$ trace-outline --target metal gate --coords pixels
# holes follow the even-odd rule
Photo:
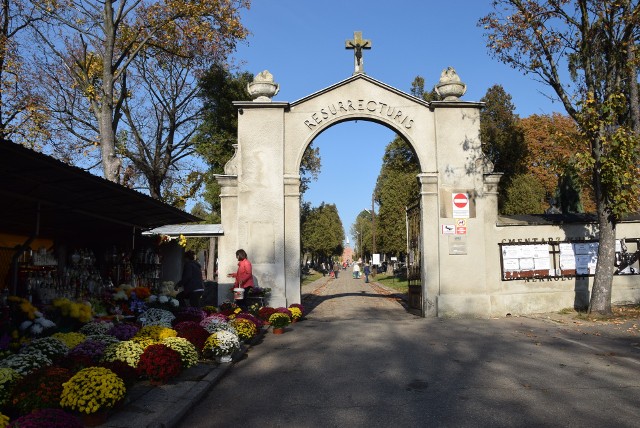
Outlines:
[[[408,290],[408,300],[409,310],[417,315],[424,316],[423,311],[422,285],[421,276],[421,254],[422,244],[421,221],[421,205],[419,200],[406,208],[407,238],[407,268]]]

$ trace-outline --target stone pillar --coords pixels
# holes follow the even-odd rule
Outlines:
[[[216,179],[221,187],[221,216],[224,235],[219,238],[218,245],[219,264],[218,269],[218,303],[222,303],[226,300],[232,300],[232,294],[229,290],[233,285],[234,279],[226,277],[228,273],[232,273],[237,271],[237,261],[235,257],[235,252],[238,248],[238,238],[237,234],[238,230],[237,214],[238,208],[238,183],[237,176],[233,175],[217,175]]]
[[[285,245],[285,281],[286,285],[285,294],[287,306],[293,303],[301,303],[300,282],[301,273],[300,244],[300,185],[301,181],[299,175],[284,175],[285,219],[285,234],[286,238]]]
[[[238,124],[238,142],[239,146],[237,164],[238,177],[237,198],[237,234],[236,249],[241,248],[246,251],[253,267],[254,281],[257,286],[272,289],[269,304],[273,307],[286,305],[285,276],[285,205],[283,175],[284,139],[284,115],[289,103],[263,102],[234,102],[239,109]]]
[[[421,198],[421,234],[422,238],[421,247],[422,261],[421,259],[422,273],[421,282],[422,284],[423,312],[422,316],[429,317],[433,317],[437,316],[437,297],[439,293],[440,285],[439,260],[439,252],[437,243],[439,242],[439,215],[438,192],[438,173],[422,173],[417,176],[421,186],[420,196]]]

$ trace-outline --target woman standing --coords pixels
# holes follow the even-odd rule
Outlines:
[[[236,250],[236,257],[238,261],[238,268],[236,273],[229,273],[228,276],[235,278],[234,287],[237,288],[241,288],[245,289],[245,296],[248,290],[247,289],[254,286],[252,271],[252,266],[249,260],[248,260],[246,252],[242,249]]]

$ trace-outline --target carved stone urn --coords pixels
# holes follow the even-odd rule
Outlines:
[[[458,101],[461,96],[465,94],[467,87],[460,79],[453,67],[449,67],[442,71],[439,82],[434,87],[435,92],[440,96],[443,101]]]
[[[272,74],[265,70],[256,75],[253,81],[247,85],[248,92],[255,102],[270,102],[272,97],[276,95],[279,91],[279,84],[274,83]]]

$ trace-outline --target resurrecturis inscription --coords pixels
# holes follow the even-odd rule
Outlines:
[[[375,113],[380,117],[392,120],[407,129],[411,129],[414,121],[402,112],[399,108],[380,101],[359,99],[355,100],[338,101],[322,108],[317,112],[311,114],[310,118],[304,121],[304,124],[311,130],[326,121],[330,121],[343,115],[351,112],[364,111],[371,113]]]

